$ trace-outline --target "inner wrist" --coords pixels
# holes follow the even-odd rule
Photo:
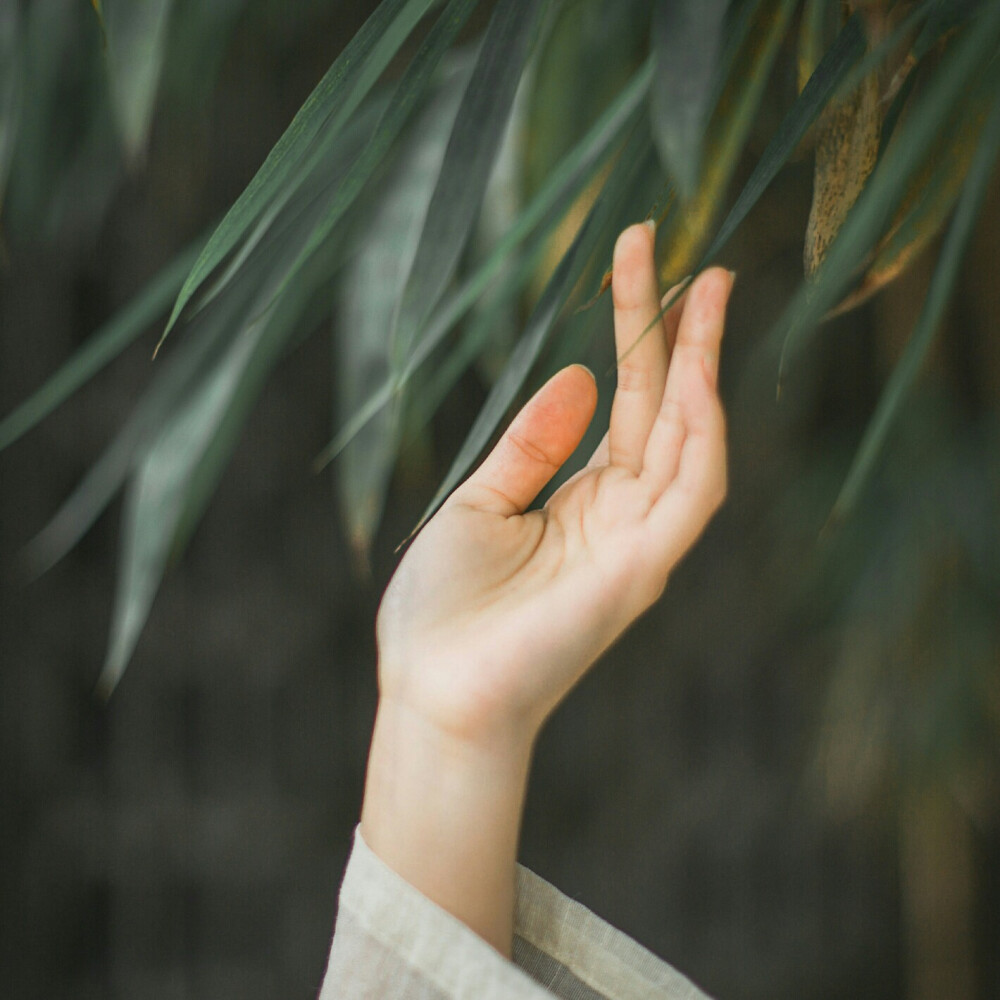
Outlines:
[[[503,739],[469,741],[440,730],[409,707],[384,698],[380,701],[371,747],[361,820],[363,839],[380,858],[426,896],[456,916],[505,955],[510,955],[516,856],[531,754],[531,742],[513,732]]]
[[[438,781],[445,775],[454,783],[473,782],[486,779],[503,784],[526,781],[535,735],[534,727],[514,721],[497,722],[486,725],[458,727],[441,723],[434,715],[401,700],[383,695],[379,700],[371,750],[391,759],[395,773],[408,773],[411,779],[422,779],[424,770],[429,771],[428,778]]]

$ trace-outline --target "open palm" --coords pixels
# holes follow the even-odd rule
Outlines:
[[[621,361],[608,432],[585,468],[560,487],[541,510],[524,511],[578,445],[594,413],[597,392],[592,374],[578,365],[561,370],[529,401],[476,472],[457,489],[414,542],[387,589],[378,617],[379,678],[382,697],[403,704],[434,725],[460,736],[481,739],[503,727],[526,726],[533,732],[599,655],[662,591],[671,570],[693,544],[724,497],[726,482],[724,415],[716,391],[718,355],[732,276],[721,268],[707,270],[634,348],[629,351],[661,310],[650,229],[637,224],[621,234],[615,250],[613,283],[616,345]]]

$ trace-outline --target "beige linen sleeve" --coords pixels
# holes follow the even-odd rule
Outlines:
[[[513,962],[507,960],[453,916],[436,905],[384,864],[366,845],[358,828],[340,892],[338,914],[328,965],[319,1000],[552,1000],[708,1000],[704,993],[669,965],[523,867],[518,867]]]

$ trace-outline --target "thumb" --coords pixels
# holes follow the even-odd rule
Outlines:
[[[541,490],[573,452],[582,439],[596,409],[597,391],[594,375],[582,365],[571,365],[555,374],[543,385],[520,411],[494,448],[475,472],[453,494],[452,501],[508,516],[524,512]]]

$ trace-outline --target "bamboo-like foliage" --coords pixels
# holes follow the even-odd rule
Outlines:
[[[110,691],[127,663],[165,569],[192,532],[269,372],[292,342],[332,326],[337,406],[333,436],[318,464],[340,456],[342,514],[360,560],[367,556],[408,421],[425,423],[462,370],[493,349],[490,325],[538,285],[538,265],[558,246],[559,258],[425,518],[467,472],[533,373],[544,345],[560,337],[564,318],[590,299],[622,222],[654,213],[659,220],[658,254],[665,283],[708,267],[788,160],[811,147],[815,160],[815,202],[804,235],[804,281],[775,332],[786,344],[783,371],[820,331],[824,315],[855,307],[906,269],[956,212],[915,338],[888,388],[835,509],[836,520],[846,517],[863,489],[944,310],[978,204],[996,159],[1000,4],[951,0],[833,4],[819,0],[494,0],[482,36],[469,43],[464,31],[478,0],[383,0],[311,94],[246,189],[208,236],[180,256],[29,399],[0,422],[0,448],[27,432],[156,318],[170,312],[156,374],[134,413],[29,551],[34,567],[43,570],[75,543],[119,489],[128,489],[119,591],[102,685]],[[9,176],[11,225],[49,223],[63,182],[45,127],[56,121],[60,37],[56,0],[0,12],[0,195]],[[80,23],[106,94],[104,109],[71,148],[83,164],[117,141],[126,167],[142,161],[161,79],[169,76],[177,42],[196,47],[199,22],[182,3],[103,0]],[[732,188],[770,78],[788,60],[800,85],[740,191]],[[532,162],[505,231],[486,248],[475,236],[496,164],[513,156]],[[550,85],[554,66],[587,66],[588,83],[562,95]],[[247,0],[237,0],[220,16],[205,15],[205,38],[230,30]],[[386,74],[405,49],[411,56],[397,77]],[[559,120],[559,134],[536,125]]]

